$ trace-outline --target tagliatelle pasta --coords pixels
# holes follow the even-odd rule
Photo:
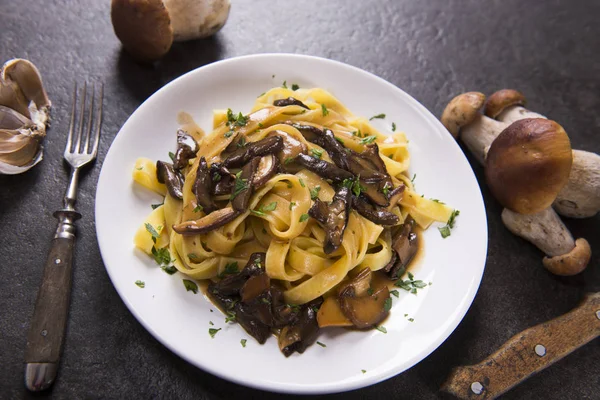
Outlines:
[[[408,218],[425,230],[434,221],[447,222],[454,211],[443,203],[427,199],[417,194],[407,172],[411,161],[405,133],[381,134],[363,117],[356,116],[331,94],[320,88],[291,90],[286,88],[273,88],[256,99],[249,115],[236,114],[228,110],[215,110],[213,131],[208,135],[189,120],[182,128],[195,143],[181,147],[195,150],[185,158],[157,168],[151,160],[139,158],[132,174],[135,182],[166,197],[164,203],[152,211],[134,237],[135,246],[150,255],[165,254],[178,271],[194,279],[217,281],[232,274],[232,265],[240,266],[248,263],[254,253],[264,253],[264,273],[282,289],[285,302],[290,305],[302,305],[324,296],[332,296],[342,282],[363,269],[388,270],[395,261],[394,237]],[[264,183],[260,181],[261,168],[267,170]],[[377,223],[379,217],[386,219],[387,223]]]

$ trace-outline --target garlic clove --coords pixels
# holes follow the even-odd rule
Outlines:
[[[2,74],[2,79],[7,82],[11,81],[16,83],[24,95],[26,99],[35,103],[37,109],[41,109],[45,107],[49,107],[51,103],[43,86],[41,76],[34,64],[27,60],[23,59],[14,59],[6,62],[3,67]]]
[[[29,118],[30,116],[29,109],[28,107],[29,103],[25,97],[23,93],[16,82],[9,81],[5,81],[0,78],[0,105],[5,106],[14,110]]]
[[[30,126],[34,123],[31,120],[20,113],[8,107],[0,105],[0,129],[4,129],[13,130],[21,128],[25,126]]]
[[[29,163],[21,166],[16,166],[6,162],[0,161],[0,174],[11,175],[21,174],[21,173],[25,172],[41,161],[43,158],[43,146],[39,146],[37,153],[34,156]]]

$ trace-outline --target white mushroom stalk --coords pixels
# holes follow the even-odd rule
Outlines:
[[[27,171],[43,159],[43,149],[40,143],[45,136],[49,113],[50,102],[44,89],[39,71],[30,61],[22,59],[14,59],[5,63],[0,74],[0,174],[17,174]]]
[[[573,164],[567,185],[559,193],[553,205],[556,211],[561,215],[574,218],[585,218],[595,216],[600,210],[600,155],[582,150],[573,150]],[[524,107],[525,99],[523,95],[517,91],[509,89],[503,89],[493,94],[488,100],[486,107],[486,112],[490,117],[495,112],[499,121],[508,124],[527,118],[548,118]],[[489,105],[492,104],[491,111]]]

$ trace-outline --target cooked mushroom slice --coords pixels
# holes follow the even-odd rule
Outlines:
[[[241,301],[248,303],[249,302],[255,299],[270,289],[270,279],[268,275],[264,272],[256,275],[251,276],[244,284],[240,290]]]
[[[241,167],[251,160],[252,158],[277,153],[283,149],[283,139],[278,136],[271,136],[273,137],[268,137],[255,142],[249,143],[247,145],[236,150],[225,159],[223,163],[226,167]]]
[[[341,182],[346,179],[353,179],[354,177],[351,173],[329,162],[312,157],[305,154],[297,154],[299,155],[293,160],[298,164],[322,177],[322,178],[329,179],[335,182]]]
[[[235,211],[245,211],[248,207],[249,202],[253,191],[253,187],[252,183],[260,162],[260,157],[255,157],[242,168],[241,172],[236,177],[235,183],[232,192],[232,206]]]
[[[368,290],[371,282],[371,269],[365,268],[352,280],[340,288],[339,297],[340,307],[343,313],[357,328],[362,329],[370,328],[375,326],[385,319],[389,313],[389,308],[386,308],[386,302],[390,297],[388,288],[384,285],[371,292]]]
[[[403,196],[406,187],[403,183],[401,185],[393,189],[388,192],[389,203],[390,203],[387,208],[387,211],[391,211],[393,207],[399,203]]]
[[[173,226],[173,230],[178,233],[184,235],[193,235],[206,233],[221,227],[230,222],[238,216],[239,212],[230,207],[226,207],[215,211],[197,220],[184,222]]]
[[[177,148],[174,159],[174,167],[177,171],[187,166],[190,159],[195,158],[197,152],[199,148],[197,143],[194,138],[185,131],[180,128],[177,132]]]
[[[380,225],[396,225],[399,220],[398,216],[388,211],[380,209],[371,205],[360,197],[353,196],[352,201],[352,206],[359,214],[373,222]]]
[[[168,190],[170,195],[175,198],[179,199],[183,199],[182,189],[184,180],[183,176],[177,171],[175,171],[172,164],[161,161],[157,161],[156,164],[157,176],[157,180],[161,183],[166,184]]]
[[[255,314],[255,309],[250,305],[240,302],[235,305],[234,310],[236,320],[248,334],[255,338],[260,344],[264,344],[271,334],[271,328],[260,320]]]
[[[310,108],[308,107],[303,103],[299,100],[294,98],[295,97],[289,97],[285,99],[280,99],[273,101],[273,105],[277,107],[282,107],[286,106],[295,105],[302,107],[308,110],[310,110]]]
[[[266,275],[261,266],[264,265],[265,253],[252,253],[248,262],[241,271],[235,274],[226,276],[226,277],[215,283],[210,283],[208,292],[213,294],[218,293],[224,296],[235,296],[240,295],[241,290],[250,278],[254,276]]]
[[[302,142],[297,139],[286,132],[279,130],[275,130],[268,133],[267,137],[278,136],[282,138],[284,144],[283,148],[277,155],[281,163],[285,163],[287,159],[288,160],[295,158],[298,154],[306,152],[306,145]]]
[[[324,225],[327,223],[328,207],[326,203],[322,201],[318,198],[316,198],[313,204],[309,210],[308,214],[319,222]]]
[[[230,194],[232,190],[234,184],[235,176],[226,168],[219,162],[215,162],[210,165],[210,171],[211,181],[213,185],[211,193],[217,196],[220,195]]]
[[[395,233],[392,238],[392,246],[397,257],[392,256],[393,264],[391,260],[384,269],[388,274],[391,279],[395,280],[400,278],[406,269],[407,265],[417,252],[418,248],[418,236],[413,232],[414,226],[414,221],[412,218],[408,218],[401,227]]]
[[[294,352],[302,353],[316,340],[319,330],[316,316],[319,308],[322,303],[322,298],[318,298],[303,306],[297,321],[283,328],[282,329],[278,339],[280,351],[288,358]]]
[[[193,188],[196,199],[198,205],[200,205],[205,213],[208,214],[218,209],[211,196],[212,180],[209,167],[208,166],[205,157],[201,157],[196,174],[196,179]]]
[[[223,294],[221,291],[215,289],[215,283],[210,283],[207,289],[207,295],[210,299],[213,304],[214,304],[225,313],[228,311],[233,311],[235,306],[239,301],[239,296],[232,296]]]
[[[294,123],[288,123],[299,130],[302,135],[309,141],[318,145],[326,150],[331,158],[337,166],[343,169],[349,169],[346,161],[347,153],[346,149],[335,137],[332,131],[326,128],[323,130],[311,125],[305,125]]]
[[[276,156],[271,154],[260,158],[260,161],[258,165],[258,169],[252,181],[252,185],[256,188],[262,186],[268,182],[271,177],[275,175],[278,170],[279,166],[279,161]]]
[[[300,307],[290,305],[284,302],[283,291],[276,286],[272,286],[270,290],[271,294],[273,321],[273,328],[281,328],[292,323],[297,320],[300,311]]]
[[[339,248],[342,242],[345,229],[348,221],[351,204],[351,193],[349,189],[345,187],[341,187],[335,194],[331,203],[328,207],[328,211],[327,220],[325,226],[325,230],[326,236],[324,246],[324,250],[325,254],[330,254]]]
[[[382,193],[383,187],[387,183],[383,181],[378,183],[370,183],[360,179],[361,187],[365,190],[361,192],[373,203],[378,206],[384,207],[388,207],[390,203],[387,197]]]
[[[379,152],[379,148],[376,143],[372,143],[365,146],[365,150],[361,153],[357,153],[358,157],[359,157],[370,162],[374,169],[389,176],[385,164],[381,158]]]

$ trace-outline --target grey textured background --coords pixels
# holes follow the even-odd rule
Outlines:
[[[281,396],[228,383],[184,362],[158,343],[129,313],[110,282],[98,251],[93,217],[95,187],[103,158],[122,124],[141,102],[162,86],[189,70],[223,58],[262,52],[288,52],[322,56],[354,65],[380,76],[408,92],[438,116],[452,96],[467,90],[478,90],[488,94],[503,87],[514,87],[528,95],[530,107],[560,122],[570,135],[573,147],[600,153],[600,2],[579,0],[562,1],[480,0],[424,1],[404,0],[358,1],[234,1],[228,24],[213,38],[174,46],[170,54],[154,67],[139,66],[123,53],[110,25],[109,1],[80,1],[0,0],[0,60],[21,57],[31,59],[41,71],[54,106],[52,126],[45,142],[45,161],[21,176],[0,176],[0,366],[0,398],[30,397],[23,388],[23,359],[26,333],[55,221],[50,214],[59,207],[67,176],[60,158],[65,141],[69,96],[74,80],[88,78],[105,83],[105,116],[98,163],[82,178],[78,206],[84,217],[79,223],[69,327],[59,378],[49,395],[56,398],[277,398]],[[600,290],[600,218],[565,221],[576,237],[587,237],[595,254],[585,274],[569,278],[558,278],[547,273],[541,265],[542,254],[534,247],[512,235],[500,223],[501,208],[483,186],[489,226],[489,251],[485,274],[476,299],[459,327],[433,354],[407,372],[372,387],[331,397],[340,399],[385,398],[427,399],[446,397],[437,390],[453,366],[478,362],[520,330],[567,312],[577,304],[585,292]],[[506,394],[504,398],[597,399],[600,391],[600,342],[596,340]],[[475,172],[482,183],[482,168],[470,157]]]

